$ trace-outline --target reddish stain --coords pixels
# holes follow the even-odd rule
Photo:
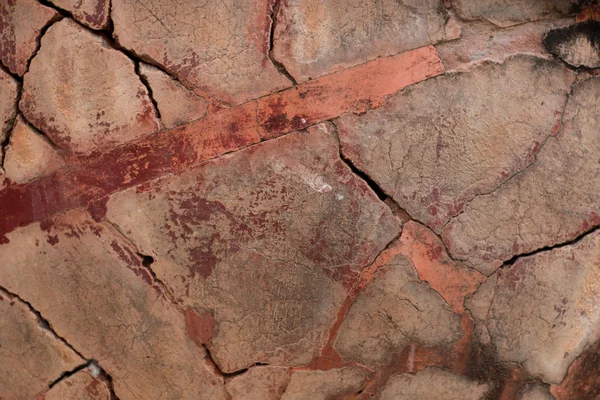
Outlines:
[[[186,331],[189,338],[199,347],[210,342],[213,337],[216,336],[216,331],[215,322],[210,312],[206,311],[199,315],[194,308],[188,307],[185,312]]]
[[[49,235],[48,236],[47,242],[51,245],[53,246],[59,242],[58,235],[53,235],[55,236]]]

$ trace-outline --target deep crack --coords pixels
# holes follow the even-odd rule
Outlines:
[[[277,15],[281,6],[281,0],[274,0],[271,8],[271,12],[269,17],[271,21],[271,26],[269,40],[268,58],[280,73],[290,80],[295,87],[298,84],[295,78],[291,75],[284,65],[284,64],[275,59],[273,55],[274,41],[274,36],[276,28],[277,22]]]

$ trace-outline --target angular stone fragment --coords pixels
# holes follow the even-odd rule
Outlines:
[[[105,382],[94,377],[87,371],[82,370],[72,375],[61,380],[44,395],[44,400],[110,400],[110,390]]]
[[[505,27],[525,22],[546,19],[552,19],[572,14],[577,11],[577,6],[584,2],[581,0],[518,0],[514,1],[498,0],[452,0],[453,7],[462,18],[467,20],[480,19],[485,19],[501,27]]]
[[[93,29],[103,29],[107,27],[110,15],[110,0],[53,0],[52,3],[57,6],[72,13],[74,19]]]
[[[377,400],[431,400],[435,399],[446,400],[484,400],[489,389],[488,385],[471,381],[466,378],[438,368],[430,367],[414,374],[404,374],[393,376],[382,390],[376,397]]]
[[[59,17],[59,14],[52,9],[42,5],[37,0],[5,0],[0,3],[0,44],[0,60],[11,72],[21,76],[26,72],[28,62],[35,52],[37,47],[37,42],[43,28]]]
[[[237,104],[291,86],[291,82],[279,73],[268,57],[270,31],[272,22],[269,17],[273,0],[256,0],[205,2],[190,0],[178,1],[175,5],[159,0],[112,0],[112,15],[116,36],[120,44],[143,57],[163,66],[180,80],[186,82],[200,93],[206,93],[228,103]]]
[[[573,67],[600,68],[600,21],[593,21],[592,20],[562,28],[549,31],[544,38],[543,42],[547,49],[554,55]]]
[[[149,98],[145,87],[135,73],[133,62],[120,52],[109,47],[101,36],[95,35],[68,18],[52,26],[42,40],[40,50],[31,63],[29,72],[24,78],[23,91],[20,108],[27,119],[37,128],[44,133],[58,146],[77,153],[88,153],[110,148],[119,144],[151,133],[159,128],[153,105]]]
[[[550,392],[548,388],[540,384],[530,384],[520,393],[519,400],[552,400],[556,399],[550,394]]]
[[[226,384],[226,388],[231,397],[231,400],[280,400],[290,380],[290,372],[289,368],[264,366],[257,366],[252,368],[247,372],[232,379]]]
[[[463,213],[452,220],[445,228],[442,236],[453,258],[464,260],[469,265],[486,274],[490,273],[515,255],[526,253],[573,239],[600,223],[600,182],[597,178],[600,174],[600,166],[597,155],[600,151],[597,128],[600,123],[600,115],[597,111],[600,106],[600,78],[592,78],[575,85],[564,113],[562,130],[554,137],[550,137],[536,156],[536,161],[524,172],[515,176],[490,194],[479,196],[466,206]]]
[[[140,72],[147,80],[152,91],[152,96],[157,103],[162,121],[166,128],[172,128],[204,117],[207,113],[208,103],[205,99],[190,91],[178,82],[157,68],[147,64],[142,63],[140,66]]]
[[[307,399],[316,400],[343,399],[345,395],[352,395],[359,391],[362,387],[366,378],[366,373],[358,368],[347,368],[328,370],[330,371],[297,371],[292,374],[290,382],[281,400],[303,400]]]
[[[15,79],[14,79],[7,73],[0,69],[0,144],[5,141],[14,119],[17,111],[17,97],[18,85]]]
[[[64,162],[46,138],[41,135],[23,121],[21,117],[18,117],[11,134],[9,143],[7,147],[3,166],[7,177],[17,183],[23,183],[42,175],[50,173],[64,165]]]
[[[359,295],[350,308],[347,315],[338,332],[334,347],[346,361],[354,361],[367,366],[385,365],[410,342],[416,342],[428,347],[449,344],[459,339],[463,332],[458,315],[454,314],[439,294],[426,283],[420,281],[412,264],[407,258],[401,255],[394,255],[385,266],[378,268],[371,282]]]
[[[154,257],[153,271],[183,302],[201,310],[209,310],[215,319],[216,335],[208,345],[215,360],[223,371],[232,372],[257,363],[295,365],[308,363],[324,343],[329,327],[346,295],[344,288],[399,232],[398,222],[365,183],[354,175],[340,159],[338,147],[329,125],[324,124],[309,128],[308,133],[296,133],[243,150],[177,176],[158,180],[146,186],[116,194],[109,200],[107,217],[145,253]]]
[[[569,88],[574,78],[569,71],[556,62],[525,56],[509,58],[504,64],[486,63],[465,73],[447,74],[412,86],[401,92],[385,106],[362,115],[346,114],[339,119],[339,132],[343,154],[368,175],[410,215],[438,232],[451,217],[461,212],[465,203],[482,193],[491,192],[509,178],[532,163],[542,143],[556,130]]]
[[[569,368],[566,378],[558,385],[553,385],[550,390],[553,396],[551,399],[563,400],[582,399],[600,399],[600,386],[597,379],[600,375],[600,341],[598,341],[586,350]]]
[[[31,399],[64,373],[73,369],[84,362],[77,354],[70,349],[49,331],[42,327],[42,323],[26,304],[0,289],[0,398],[5,399]],[[4,264],[4,270],[10,263]]]
[[[293,0],[282,3],[277,14],[273,53],[275,59],[281,62],[296,80],[301,82],[318,77],[336,70],[363,63],[381,56],[391,55],[403,51],[425,46],[447,38],[446,25],[447,16],[441,0],[426,2],[384,0],[380,1],[368,0],[337,0],[324,2],[317,0]]]
[[[518,259],[514,264],[495,273],[467,303],[478,323],[487,330],[492,344],[500,360],[520,363],[531,375],[553,383],[561,382],[569,366],[578,356],[586,346],[594,342],[600,335],[600,270],[597,265],[600,252],[600,232],[595,232],[574,244]]]
[[[114,389],[119,399],[196,399],[217,400],[226,398],[223,382],[206,359],[206,351],[188,337],[183,314],[166,300],[132,247],[112,228],[96,223],[80,211],[73,211],[43,225],[34,224],[8,234],[8,243],[0,245],[0,259],[12,268],[0,268],[0,284],[27,300],[51,322],[55,331],[88,359],[98,359],[114,380]]]

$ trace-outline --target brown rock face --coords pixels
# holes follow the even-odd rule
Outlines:
[[[4,142],[10,129],[16,114],[17,108],[17,99],[18,83],[8,74],[0,69],[0,142]]]
[[[280,400],[288,385],[290,380],[290,372],[288,368],[282,367],[258,366],[252,368],[247,372],[234,378],[226,384],[226,388],[232,400]]]
[[[550,393],[548,388],[540,384],[530,384],[520,393],[519,400],[554,400],[554,397]]]
[[[41,41],[41,48],[31,64],[28,74],[24,77],[23,92],[20,107],[26,118],[37,128],[48,136],[57,146],[73,152],[88,154],[98,150],[110,148],[121,143],[152,133],[159,128],[152,103],[143,84],[135,74],[134,65],[125,55],[109,47],[102,38],[82,28],[73,21],[63,20],[51,27]]]
[[[188,90],[182,85],[166,74],[155,67],[145,64],[140,64],[140,72],[147,80],[152,92],[153,97],[157,102],[162,121],[166,128],[172,128],[201,118],[206,116],[208,108],[208,102],[202,97]]]
[[[0,44],[0,60],[11,72],[21,76],[26,72],[28,63],[30,59],[35,53],[37,46],[37,41],[43,28],[60,16],[52,9],[41,5],[37,0],[5,0],[0,3]]]
[[[573,77],[570,73],[558,63],[530,57],[514,57],[502,64],[487,63],[466,73],[449,74],[420,83],[401,92],[384,107],[362,115],[346,114],[339,119],[339,133],[344,155],[379,184],[381,188],[414,218],[426,224],[438,233],[453,215],[459,214],[466,203],[478,195],[490,192],[533,162],[535,155],[547,138],[555,132]]]
[[[88,371],[82,370],[60,381],[47,392],[44,396],[44,400],[111,400],[110,391],[106,383],[92,376]]]
[[[324,2],[316,0],[294,0],[282,2],[278,12],[274,40],[273,56],[283,63],[294,78],[299,81],[305,81],[336,70],[363,63],[383,55],[389,55],[431,44],[444,39],[448,36],[445,28],[447,16],[441,0],[428,2],[400,1],[387,0],[381,1],[365,0],[337,0]]]
[[[72,13],[73,17],[78,21],[93,29],[102,29],[106,27],[108,23],[110,15],[110,0],[53,0],[52,3],[57,6]]]
[[[17,183],[23,183],[45,174],[49,174],[64,165],[64,162],[51,145],[46,138],[41,135],[23,121],[22,118],[18,117],[10,136],[10,140],[6,150],[3,166],[7,177],[11,180]]]
[[[0,246],[0,259],[12,268],[0,268],[0,284],[27,300],[51,321],[54,329],[87,358],[99,360],[114,380],[116,394],[121,399],[226,399],[222,379],[216,375],[205,359],[207,353],[188,337],[183,314],[168,302],[143,266],[135,250],[114,230],[94,222],[81,212],[73,211],[41,227],[36,224],[12,233],[7,244]],[[25,283],[22,276],[29,277]]]
[[[368,264],[399,233],[399,223],[363,181],[352,175],[349,168],[339,159],[338,146],[329,125],[323,124],[309,129],[307,133],[298,133],[244,150],[168,180],[159,180],[137,190],[128,190],[113,196],[108,203],[108,217],[145,253],[155,257],[154,271],[184,303],[212,313],[216,324],[216,335],[208,345],[215,360],[223,371],[232,372],[257,363],[292,365],[308,363],[326,339],[326,332],[345,296],[345,288],[361,268]]]
[[[553,383],[561,382],[569,366],[587,345],[591,344],[599,338],[600,318],[600,270],[597,265],[600,254],[600,231],[585,237],[578,243],[518,259],[514,264],[497,272],[486,281],[468,304],[478,322],[484,325],[500,360],[520,363],[531,375]]]
[[[206,93],[227,103],[238,104],[290,86],[291,82],[279,73],[268,57],[271,22],[269,16],[272,5],[272,0],[254,0],[207,2],[200,4],[193,0],[180,1],[175,5],[158,0],[140,2],[132,0],[115,0],[112,4],[112,16],[115,28],[115,34],[122,45],[138,54],[163,66],[180,80],[188,83],[200,93]]]
[[[551,53],[573,67],[600,68],[600,21],[588,21],[566,27],[548,32],[544,38],[544,44]]]
[[[25,303],[0,289],[0,377],[0,396],[4,399],[32,399],[38,393],[47,388],[49,384],[59,378],[63,373],[71,370],[84,362],[79,356],[64,344],[50,332],[42,327],[41,322]]]
[[[486,394],[489,389],[487,385],[471,381],[465,378],[437,368],[427,368],[415,374],[403,374],[392,377],[388,383],[376,397],[377,400],[430,400],[434,399],[455,400],[482,400],[486,398]]]
[[[600,120],[596,111],[600,105],[600,78],[592,78],[575,85],[564,113],[562,128],[556,136],[549,137],[535,158],[535,162],[522,173],[517,175],[489,194],[479,196],[466,206],[463,213],[454,218],[444,229],[443,236],[452,256],[487,274],[491,273],[505,261],[516,255],[571,240],[600,223],[600,207],[597,200],[600,193],[600,184],[596,178],[600,172],[600,166],[595,155],[600,149],[596,127]]]
[[[538,20],[555,18],[572,14],[576,11],[578,5],[584,2],[580,0],[517,0],[513,1],[497,0],[453,0],[452,3],[457,12],[462,18],[470,20],[475,19],[485,19],[501,27],[505,27],[525,22]]]
[[[326,371],[298,371],[293,374],[285,392],[280,400],[302,400],[306,399],[317,400],[340,399],[344,398],[344,395],[350,395],[354,394],[360,390],[366,378],[365,372],[356,368],[343,368]]]

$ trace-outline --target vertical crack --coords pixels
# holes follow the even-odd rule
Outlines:
[[[140,61],[133,59],[132,60],[135,66],[134,70],[136,75],[137,75],[141,82],[145,87],[148,93],[148,96],[153,105],[156,116],[160,121],[161,116],[157,101],[155,100],[152,88],[147,78],[140,70]]]
[[[271,62],[276,68],[279,72],[291,81],[294,86],[296,86],[297,82],[295,78],[291,75],[284,65],[284,64],[275,59],[273,55],[274,40],[274,36],[276,28],[277,22],[277,15],[281,6],[281,0],[273,0],[271,11],[269,17],[271,21],[271,26],[269,38],[269,42],[268,57]]]

